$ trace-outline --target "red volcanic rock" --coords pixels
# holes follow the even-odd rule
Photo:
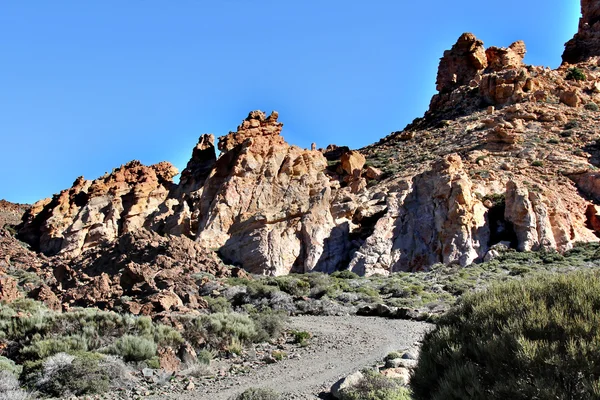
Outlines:
[[[459,37],[455,45],[451,49],[446,51],[440,62],[436,83],[437,90],[441,92],[447,92],[461,85],[469,84],[470,81],[476,78],[478,74],[486,68],[488,63],[483,42],[470,33],[465,33]]]
[[[65,190],[51,199],[37,203],[23,216],[24,222],[18,234],[21,238],[43,253],[49,255],[60,253],[69,256],[77,256],[84,250],[95,247],[101,243],[113,241],[121,234],[137,230],[143,226],[148,216],[156,211],[158,207],[166,198],[177,170],[170,163],[164,162],[148,167],[144,166],[138,161],[133,161],[98,179],[89,181],[80,176],[70,189]]]
[[[8,275],[4,274],[0,274],[0,301],[11,302],[17,299],[22,297],[22,295],[18,289],[17,281],[13,278]]]

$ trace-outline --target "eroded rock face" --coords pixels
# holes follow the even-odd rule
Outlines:
[[[24,223],[19,233],[22,238],[40,251],[48,255],[61,254],[72,256],[77,256],[83,251],[105,242],[113,241],[122,234],[142,228],[147,218],[167,198],[173,177],[179,172],[170,163],[164,162],[147,167],[135,160],[100,178],[92,181],[79,177],[71,188],[63,191],[49,200],[43,200],[39,203],[34,204],[24,217]]]
[[[596,0],[581,0],[581,7],[582,17],[580,18],[578,31],[571,40],[565,44],[565,50],[562,57],[564,63],[574,64],[585,61],[591,57],[600,56],[600,3]]]
[[[565,193],[559,194],[550,190],[530,190],[525,184],[512,181],[507,182],[506,191],[506,198],[505,219],[511,223],[517,238],[517,250],[522,251],[545,249],[556,249],[562,252],[571,248],[575,242],[598,241],[594,234],[586,227],[585,217],[587,213],[587,205],[585,201],[573,193]]]
[[[501,48],[493,46],[485,50],[485,53],[487,58],[488,68],[492,71],[502,71],[506,69],[517,68],[521,67],[524,63],[522,62],[526,52],[524,41],[519,41],[512,44],[507,48]]]
[[[166,201],[160,205],[158,211],[150,218],[149,225],[154,231],[174,235],[184,235],[192,238],[198,229],[199,207],[199,200],[202,195],[206,179],[210,176],[216,162],[216,154],[214,144],[214,134],[204,134],[199,138],[198,143],[193,149],[192,156],[186,167],[181,174],[179,185],[173,186]]]
[[[461,265],[467,265],[485,254],[489,238],[489,229],[486,224],[485,214],[486,210],[482,203],[472,195],[472,185],[459,156],[451,155],[432,165],[432,170],[416,176],[410,181],[403,181],[388,198],[388,211],[377,223],[373,233],[356,253],[350,264],[350,268],[356,273],[363,274],[384,273],[424,269],[438,262],[457,262]]]
[[[293,270],[303,272],[321,268],[329,269],[328,265],[344,255],[329,254],[325,243],[336,224],[329,211],[332,194],[329,178],[324,173],[328,160],[319,152],[288,145],[279,134],[282,127],[275,112],[268,117],[263,112],[252,112],[237,130],[219,140],[219,148],[224,152],[217,161],[200,199],[197,239],[204,247],[218,249],[229,262],[238,263],[251,272],[279,275],[288,273]]]

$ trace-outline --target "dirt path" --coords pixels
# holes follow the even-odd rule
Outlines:
[[[310,346],[301,350],[297,357],[286,359],[280,362],[259,368],[244,376],[233,377],[199,387],[194,391],[183,395],[161,396],[160,399],[198,400],[202,399],[224,400],[251,387],[267,387],[282,393],[284,399],[317,399],[320,392],[327,391],[338,379],[364,367],[369,366],[379,361],[389,352],[409,347],[423,335],[432,325],[416,322],[400,320],[389,320],[381,318],[348,316],[342,317],[320,317],[304,316],[292,318],[290,322],[292,329],[310,331],[313,335]]]

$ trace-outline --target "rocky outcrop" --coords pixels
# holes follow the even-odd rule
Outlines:
[[[9,275],[0,273],[0,301],[4,302],[9,303],[17,299],[22,297],[22,295],[18,289],[17,281]]]
[[[410,181],[403,181],[388,198],[388,208],[386,214],[377,222],[373,233],[355,254],[350,264],[350,269],[359,274],[387,273],[399,271],[410,271],[424,269],[438,262],[450,263],[455,261],[464,267],[483,255],[487,250],[489,234],[485,216],[486,210],[482,203],[472,195],[472,184],[459,156],[451,155],[431,166],[432,170],[416,176]]]
[[[203,192],[205,182],[213,170],[216,160],[216,154],[214,144],[214,134],[204,134],[199,138],[198,143],[193,149],[191,158],[186,167],[181,174],[179,185],[174,186],[165,202],[160,205],[158,211],[150,218],[149,225],[154,231],[174,235],[184,235],[193,238],[198,229],[199,209],[199,202]]]
[[[585,61],[591,57],[600,56],[600,3],[596,0],[581,0],[581,10],[582,16],[579,21],[578,31],[571,40],[565,44],[565,50],[562,56],[563,63],[573,64]]]
[[[494,105],[501,105],[521,101],[526,93],[532,92],[535,87],[535,82],[529,70],[523,66],[523,59],[526,52],[525,45],[521,40],[511,44],[508,48],[492,47],[485,49],[482,41],[478,40],[473,34],[465,33],[458,40],[451,50],[446,51],[439,65],[437,83],[438,94],[433,97],[430,104],[430,112],[452,109],[460,105],[461,109],[480,106],[482,102]]]
[[[143,227],[148,216],[166,199],[177,171],[170,163],[164,162],[148,167],[143,165],[138,161],[133,161],[94,181],[79,177],[71,188],[63,191],[49,200],[44,200],[35,204],[24,216],[24,221],[19,233],[21,238],[43,253],[49,255],[61,254],[69,256],[77,256],[83,251],[103,243],[113,241],[123,234],[134,231]]]
[[[277,121],[277,114],[273,113],[268,118],[263,112],[251,112],[237,130],[219,139],[219,148],[223,153],[217,161],[213,172],[206,182],[199,204],[200,219],[196,238],[204,247],[216,249],[230,262],[238,263],[250,272],[280,275],[291,271],[306,272],[321,268],[334,269],[344,255],[330,252],[326,243],[336,225],[329,209],[332,199],[332,186],[325,172],[327,161],[320,152],[288,145],[280,135],[282,124]]]
[[[529,189],[525,184],[512,181],[507,182],[506,191],[505,221],[510,222],[517,238],[516,248],[520,251],[547,249],[555,249],[559,251],[565,251],[572,248],[574,243],[579,242],[597,241],[597,237],[586,226],[587,203],[570,190],[560,194],[546,188]]]
[[[488,69],[495,72],[502,71],[508,69],[513,69],[521,67],[523,64],[523,59],[526,53],[525,45],[523,41],[517,41],[509,46],[508,48],[501,48],[493,46],[485,50],[485,54],[487,59]]]
[[[483,42],[470,33],[464,33],[450,50],[445,51],[444,55],[440,61],[436,83],[436,89],[441,93],[449,92],[458,87],[463,85],[467,85],[473,80],[477,80],[479,75],[487,66],[488,62]]]
[[[65,309],[74,306],[101,306],[102,308],[119,309],[135,314],[153,314],[172,311],[187,311],[207,306],[197,292],[201,273],[224,277],[231,276],[232,270],[224,265],[215,255],[187,237],[163,236],[144,228],[122,235],[117,241],[98,246],[71,260],[63,258],[54,261],[48,267],[52,273],[52,279],[48,279],[52,289],[58,296]]]
[[[433,96],[426,117],[430,117],[442,114],[451,117],[461,113],[470,113],[487,106],[504,106],[518,103],[535,102],[553,103],[558,101],[572,107],[580,107],[600,102],[595,86],[598,78],[596,61],[590,58],[592,54],[600,55],[600,33],[586,28],[586,32],[596,32],[586,39],[581,50],[577,60],[586,62],[578,65],[580,75],[574,78],[569,71],[569,65],[565,64],[556,70],[522,64],[527,49],[522,41],[515,42],[506,48],[492,46],[484,50],[483,43],[471,34],[463,34],[452,48],[446,52],[439,65],[437,87],[439,93]],[[584,8],[588,10],[582,20],[592,20],[597,7],[584,1]],[[600,30],[600,23],[596,22],[596,28]],[[568,43],[566,54],[571,50]],[[574,39],[574,47],[579,39]],[[399,132],[396,136],[402,136]]]

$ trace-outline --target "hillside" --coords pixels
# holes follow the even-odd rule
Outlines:
[[[281,134],[283,126],[276,113],[251,112],[238,128],[217,140],[210,134],[201,136],[177,185],[172,180],[178,172],[168,161],[147,167],[135,160],[94,181],[79,177],[70,188],[35,204],[25,212],[17,237],[48,258],[47,265],[69,272],[48,276],[51,290],[72,301],[97,296],[68,292],[72,282],[88,282],[88,286],[114,289],[99,291],[101,297],[135,293],[143,303],[165,297],[183,309],[199,307],[197,296],[187,294],[194,281],[182,285],[181,279],[203,271],[230,276],[229,264],[251,273],[263,275],[350,270],[360,275],[387,274],[399,271],[426,271],[435,263],[467,265],[492,258],[498,244],[521,251],[549,249],[565,252],[578,242],[598,242],[600,188],[598,131],[600,95],[599,47],[592,45],[598,37],[597,6],[584,0],[580,30],[566,46],[563,65],[555,70],[522,64],[526,45],[519,41],[507,47],[486,47],[473,34],[463,34],[441,59],[436,83],[438,91],[423,118],[367,147],[356,151],[330,144],[326,149],[303,149],[287,144]],[[146,282],[143,292],[135,292],[142,282]]]
[[[218,357],[218,374],[206,382],[206,393],[215,393],[238,383],[250,388],[255,376],[273,377],[281,372],[275,365],[248,377],[242,375],[291,355],[289,364],[304,366],[320,376],[304,380],[296,396],[323,389],[323,375],[330,381],[359,367],[361,361],[350,344],[335,349],[343,363],[323,372],[325,355],[302,350],[311,334],[299,330],[306,326],[317,327],[326,339],[314,341],[323,350],[342,340],[338,329],[329,330],[332,320],[358,332],[363,328],[350,315],[414,320],[405,324],[387,321],[364,330],[371,339],[385,332],[385,343],[369,343],[373,349],[392,351],[390,327],[411,333],[402,344],[406,351],[431,325],[464,293],[479,290],[497,282],[514,281],[530,275],[597,269],[600,259],[600,1],[582,0],[582,16],[577,34],[566,44],[561,67],[554,69],[523,64],[527,46],[521,40],[503,47],[488,47],[472,33],[464,33],[440,58],[435,94],[426,113],[405,127],[360,150],[339,145],[307,149],[287,144],[278,112],[251,111],[236,129],[223,136],[201,135],[178,182],[172,180],[180,172],[167,161],[148,166],[134,160],[96,179],[77,178],[71,187],[29,206],[0,201],[0,369],[19,376],[20,383],[47,394],[67,392],[48,383],[46,363],[58,355],[72,357],[67,363],[75,372],[74,359],[101,375],[101,370],[116,374],[106,382],[135,365],[124,396],[146,396],[136,386],[152,387],[152,395],[165,396],[167,377],[151,371],[203,373],[212,356]],[[295,331],[282,328],[287,315],[326,315],[326,320],[294,318]],[[187,376],[173,382],[179,392],[194,390],[193,380]],[[287,372],[270,384],[274,387],[298,375]],[[404,377],[416,362],[414,356],[403,370]]]

